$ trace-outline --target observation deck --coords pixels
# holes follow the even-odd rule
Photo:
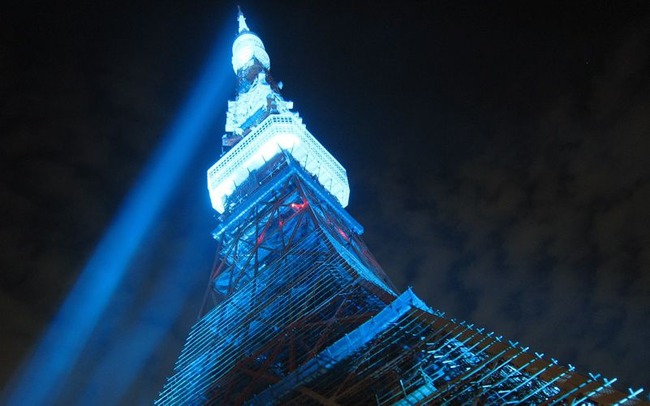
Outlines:
[[[270,115],[215,163],[207,172],[208,186],[212,207],[218,212],[222,214],[232,208],[227,206],[227,200],[239,185],[243,184],[251,172],[257,170],[276,155],[284,151],[292,156],[307,172],[315,177],[321,185],[335,197],[342,207],[346,207],[348,203],[350,190],[346,170],[316,139],[306,128],[299,116],[293,112]]]

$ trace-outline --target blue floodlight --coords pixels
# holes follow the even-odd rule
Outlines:
[[[215,106],[230,89],[230,65],[222,63],[228,60],[229,44],[223,41],[229,35],[221,35],[211,54],[204,71],[181,112],[150,159],[148,164],[124,202],[60,309],[31,354],[2,395],[7,405],[32,405],[51,404],[60,391],[97,323],[123,276],[126,269],[154,221],[160,213],[194,154],[210,121]]]
[[[140,373],[181,312],[194,285],[200,280],[204,281],[205,272],[191,273],[187,270],[203,269],[199,263],[206,257],[199,254],[213,251],[213,243],[205,232],[205,225],[203,211],[198,211],[191,214],[196,217],[191,220],[194,229],[185,242],[183,250],[175,255],[173,261],[160,278],[154,281],[155,286],[146,304],[137,310],[136,323],[130,328],[122,332],[109,345],[90,353],[102,352],[101,360],[89,375],[82,376],[82,392],[75,394],[75,404],[84,405],[92,404],[100,396],[103,404],[122,404],[127,391]]]

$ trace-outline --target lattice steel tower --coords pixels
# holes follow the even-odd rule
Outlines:
[[[212,273],[200,320],[194,325],[169,380],[162,391],[156,405],[237,404],[361,404],[474,403],[478,404],[535,403],[608,403],[615,400],[637,403],[634,392],[627,395],[610,389],[610,381],[574,373],[572,366],[564,367],[472,325],[446,318],[443,313],[431,310],[409,290],[399,295],[360,238],[363,229],[343,208],[348,204],[349,186],[345,169],[309,132],[298,115],[291,111],[293,103],[282,98],[279,85],[270,77],[270,59],[259,36],[250,31],[240,11],[238,18],[240,31],[233,44],[232,64],[238,80],[236,101],[229,102],[221,157],[208,172],[208,187],[213,207],[220,215],[220,222],[213,234],[218,243],[217,261]]]

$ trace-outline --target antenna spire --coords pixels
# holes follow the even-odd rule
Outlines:
[[[250,31],[250,30],[246,23],[246,19],[239,5],[238,6],[238,18],[239,28],[238,32],[241,33],[244,31]]]

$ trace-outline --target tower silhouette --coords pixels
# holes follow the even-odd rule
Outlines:
[[[281,85],[270,76],[270,59],[260,38],[250,30],[241,11],[238,16],[239,32],[233,44],[232,65],[238,79],[236,100],[229,102],[221,157],[207,173],[211,202],[221,221],[212,234],[218,242],[217,256],[198,322],[193,326],[171,376],[162,391],[156,405],[233,404],[493,404],[641,404],[637,391],[623,393],[611,388],[612,381],[593,374],[583,375],[557,362],[468,323],[447,318],[444,313],[430,309],[410,290],[399,294],[360,238],[364,228],[343,209],[348,204],[349,186],[345,169],[308,131],[291,103],[280,96]]]

